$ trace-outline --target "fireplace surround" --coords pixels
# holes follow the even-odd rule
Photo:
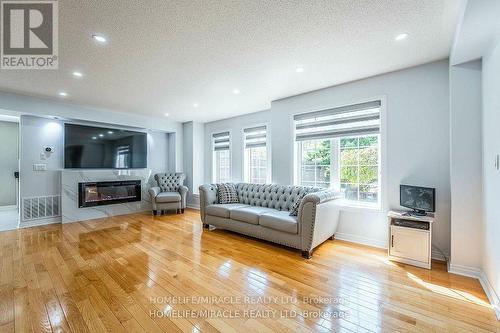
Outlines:
[[[78,200],[79,208],[91,207],[121,203],[141,201],[141,180],[126,180],[124,181],[110,181],[88,182],[82,182],[78,183]]]

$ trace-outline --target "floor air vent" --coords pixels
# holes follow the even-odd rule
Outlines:
[[[35,197],[23,198],[22,205],[23,221],[35,220],[60,216],[60,196],[45,196],[41,197]]]

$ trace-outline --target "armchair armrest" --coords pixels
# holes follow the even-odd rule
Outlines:
[[[217,203],[217,185],[213,184],[205,184],[199,187],[200,203],[200,213],[202,221],[205,222],[205,210],[206,206]]]
[[[181,209],[185,209],[186,207],[186,202],[187,194],[189,190],[188,187],[181,185],[178,190],[181,196]]]
[[[301,236],[302,250],[310,252],[315,247],[334,235],[338,226],[340,209],[334,201],[343,197],[342,193],[328,190],[307,194],[302,200],[299,209],[298,219],[299,223],[299,231]]]
[[[151,197],[152,202],[161,191],[160,187],[152,187],[148,190],[150,197],[151,195]]]
[[[156,199],[156,197],[161,191],[160,187],[151,187],[148,191],[149,194],[151,199],[152,208],[155,212],[157,210]]]

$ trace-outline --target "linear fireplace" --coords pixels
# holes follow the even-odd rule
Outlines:
[[[129,202],[141,201],[141,180],[132,180],[130,181],[117,181],[91,182],[79,183],[78,200],[80,208]]]

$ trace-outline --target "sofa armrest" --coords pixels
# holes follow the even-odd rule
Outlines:
[[[199,187],[200,203],[200,213],[202,221],[205,222],[205,210],[206,206],[217,203],[217,185],[215,184],[205,184]]]
[[[187,194],[189,190],[188,187],[181,185],[178,190],[181,196],[181,209],[185,209],[186,207]]]
[[[340,209],[334,201],[343,197],[342,193],[329,190],[324,190],[317,192],[308,194],[303,198],[299,208],[298,218],[299,224],[299,230],[301,238],[301,246],[303,251],[310,251],[315,247],[334,235],[338,226]]]

